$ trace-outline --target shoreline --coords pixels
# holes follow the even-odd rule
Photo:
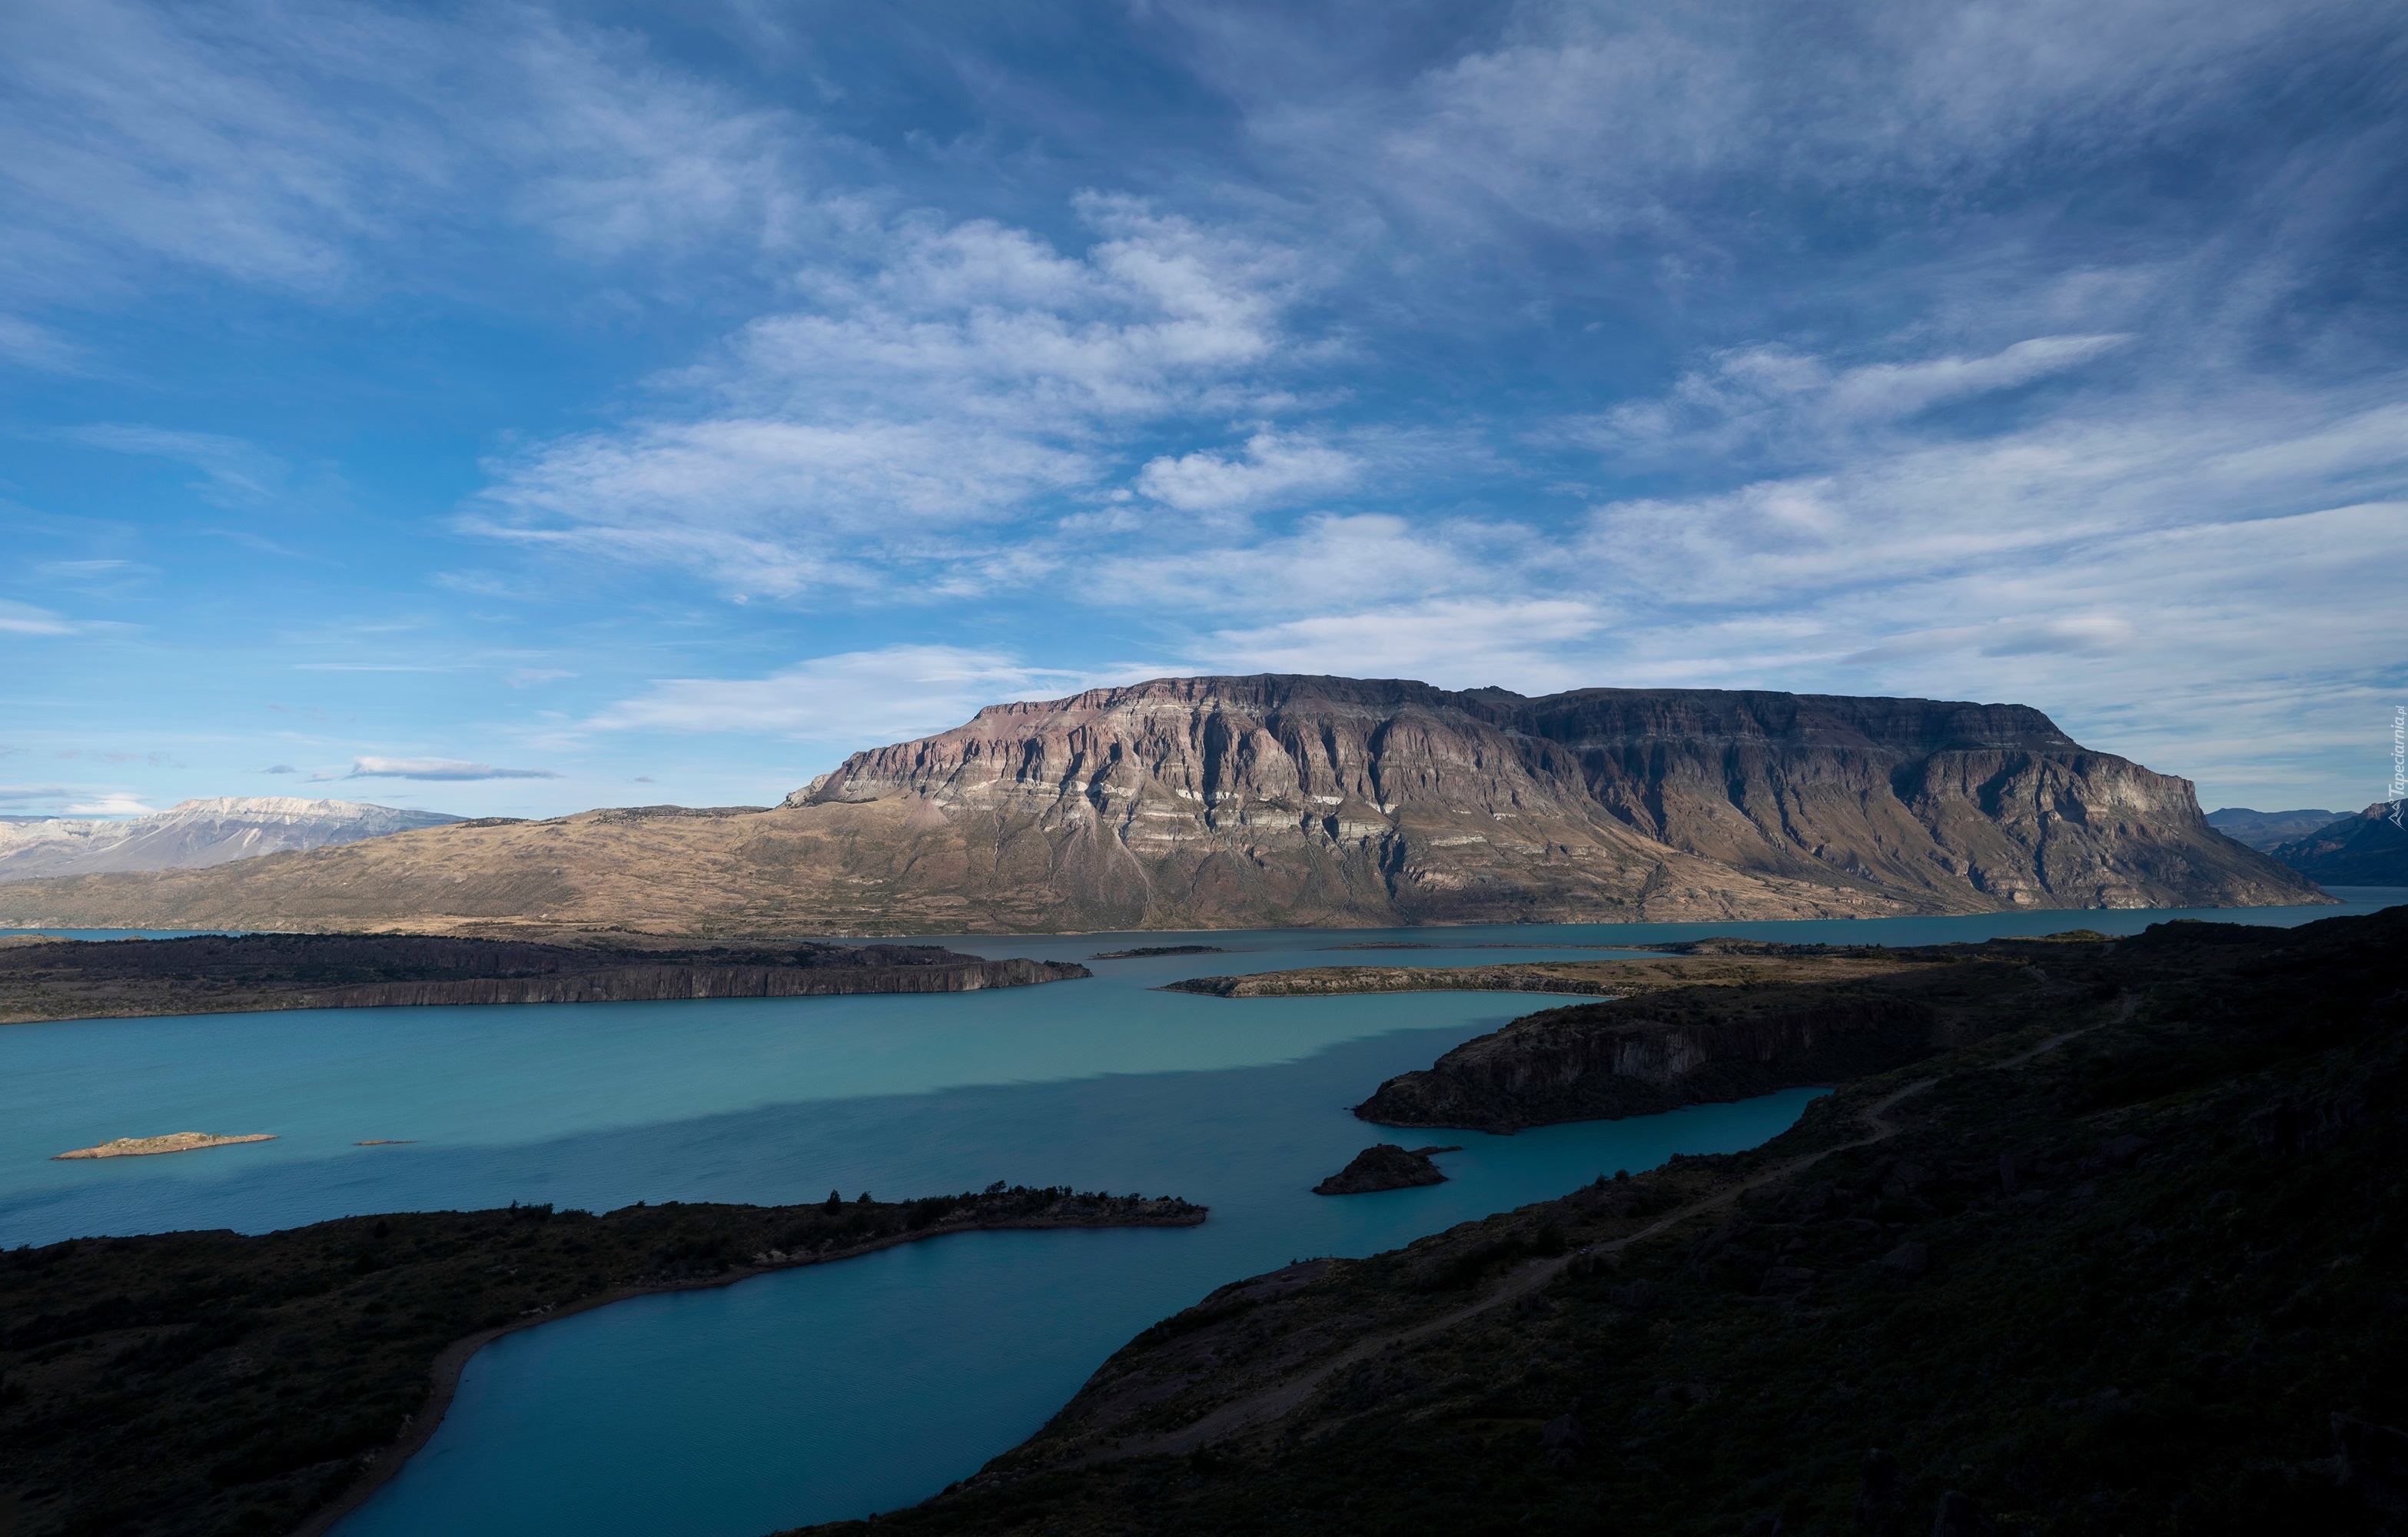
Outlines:
[[[837,1262],[929,1239],[984,1231],[1139,1228],[1194,1228],[1209,1219],[1210,1207],[1196,1206],[1192,1218],[1144,1222],[1079,1220],[1048,1215],[972,1222],[891,1234],[843,1250],[741,1266],[715,1275],[672,1279],[619,1287],[467,1335],[446,1345],[430,1367],[431,1392],[394,1442],[366,1454],[364,1468],[345,1490],[291,1531],[290,1537],[323,1537],[394,1476],[433,1439],[454,1399],[466,1364],[479,1351],[506,1335],[645,1296],[724,1287],[777,1271]]]

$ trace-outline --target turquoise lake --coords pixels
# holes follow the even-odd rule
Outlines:
[[[1129,1335],[1223,1283],[1312,1255],[1359,1255],[1674,1154],[1746,1148],[1788,1127],[1814,1091],[1501,1138],[1447,1132],[1449,1184],[1363,1198],[1314,1198],[1309,1186],[1384,1133],[1346,1112],[1382,1081],[1556,998],[1440,993],[1324,999],[1217,999],[1151,990],[1179,977],[1380,960],[1437,965],[1595,956],[1588,949],[1732,933],[1802,941],[1917,943],[2087,927],[2124,933],[2177,916],[2285,925],[2373,910],[2403,894],[2350,890],[2346,906],[2197,912],[2067,912],[1832,923],[1515,927],[939,940],[978,955],[1077,959],[1133,944],[1215,943],[1227,954],[1093,962],[1094,980],[948,996],[279,1013],[22,1026],[0,1028],[0,1245],[193,1227],[265,1230],[356,1213],[534,1202],[602,1210],[644,1199],[790,1202],[867,1190],[885,1199],[1010,1182],[1182,1195],[1213,1208],[1195,1230],[964,1234],[707,1291],[648,1298],[507,1336],[471,1361],[450,1415],[426,1450],[338,1530],[343,1537],[559,1532],[753,1537],[776,1528],[889,1509],[924,1498],[1034,1430]],[[50,1155],[113,1137],[182,1130],[276,1133],[277,1141],[171,1157],[57,1164]],[[1384,941],[1438,947],[1380,955],[1332,948]]]

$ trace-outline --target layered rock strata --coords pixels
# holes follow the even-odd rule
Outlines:
[[[953,731],[857,754],[771,812],[602,811],[542,823],[465,825],[195,872],[30,883],[0,889],[0,918],[26,926],[486,928],[508,924],[592,925],[680,933],[929,933],[1477,922],[1788,919],[2041,908],[2256,905],[2323,900],[2300,875],[2208,828],[2187,783],[2075,743],[2038,711],[2020,706],[1723,691],[1591,689],[1534,699],[1495,689],[1452,693],[1414,682],[1274,675],[1164,680],[1045,702],[993,706]]]

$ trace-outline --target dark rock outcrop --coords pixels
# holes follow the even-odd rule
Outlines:
[[[1090,958],[1100,959],[1150,958],[1227,953],[1224,947],[1205,944],[1182,944],[1177,945],[1139,947],[1116,951],[1097,953]]]
[[[1445,1183],[1447,1176],[1433,1164],[1432,1154],[1460,1150],[1454,1147],[1432,1146],[1408,1150],[1398,1144],[1379,1143],[1361,1152],[1339,1173],[1328,1177],[1313,1187],[1313,1193],[1327,1196],[1351,1195]]]
[[[1742,1099],[1782,1088],[1856,1076],[1902,1065],[1934,1050],[1935,1014],[1913,999],[1866,996],[1683,1018],[1677,1011],[1684,994],[1557,1010],[1535,1014],[1449,1051],[1431,1069],[1389,1079],[1354,1113],[1382,1126],[1465,1128],[1500,1133],[1549,1123],[1654,1113],[1689,1103]]]
[[[2336,1412],[2329,1417],[2337,1451],[2336,1481],[2342,1488],[2355,1492],[2369,1512],[2396,1518],[2408,1514],[2408,1432]]]
[[[1020,958],[984,959],[925,945],[797,946],[645,951],[623,946],[575,946],[425,936],[251,935],[18,945],[0,953],[0,1021],[280,1009],[620,1001],[975,991],[1091,976],[1082,965]]]

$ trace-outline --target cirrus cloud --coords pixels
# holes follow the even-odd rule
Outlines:
[[[396,758],[378,756],[357,756],[348,772],[311,775],[312,780],[376,778],[395,778],[423,781],[459,782],[499,780],[543,780],[563,778],[554,770],[498,768],[480,762],[434,758]]]

